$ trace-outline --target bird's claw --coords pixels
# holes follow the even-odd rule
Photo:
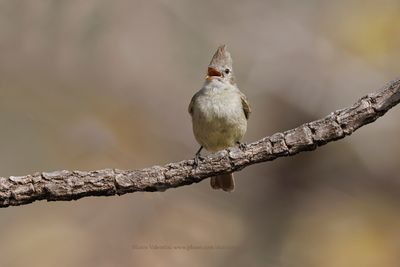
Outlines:
[[[194,160],[193,165],[195,168],[199,165],[199,161],[202,161],[204,158],[201,156],[197,154],[196,153]]]
[[[200,146],[199,150],[196,152],[193,164],[194,169],[195,168],[199,165],[199,161],[203,159],[201,156],[201,154],[200,154],[203,148],[203,146]]]
[[[244,150],[247,148],[247,144],[246,143],[238,142],[237,142],[239,149]]]

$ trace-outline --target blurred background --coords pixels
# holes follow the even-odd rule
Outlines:
[[[0,0],[0,175],[5,176],[64,169],[89,170],[107,168],[137,169],[192,158],[198,146],[193,136],[187,107],[192,96],[202,85],[207,65],[218,45],[225,43],[232,54],[238,83],[252,105],[253,111],[245,141],[250,142],[324,116],[337,109],[349,106],[362,96],[377,89],[400,75],[400,2],[387,0],[297,1],[293,0],[205,1],[53,0]],[[396,107],[382,118],[341,141],[331,143],[312,152],[249,167],[236,174],[237,190],[231,194],[211,190],[208,181],[159,193],[137,193],[116,197],[92,197],[73,202],[38,202],[25,206],[0,209],[0,266],[182,266],[328,266],[398,266],[400,245],[400,185],[399,178],[400,134],[400,107]]]

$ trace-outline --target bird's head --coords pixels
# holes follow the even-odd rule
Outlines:
[[[226,45],[219,46],[213,57],[208,67],[207,75],[206,79],[209,81],[216,79],[234,84],[234,80],[232,64],[232,59],[230,54],[226,49]]]

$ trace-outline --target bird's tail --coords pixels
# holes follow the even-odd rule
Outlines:
[[[213,189],[221,189],[228,192],[232,192],[234,189],[234,181],[233,174],[231,173],[227,174],[224,174],[212,177],[211,176],[210,184]]]

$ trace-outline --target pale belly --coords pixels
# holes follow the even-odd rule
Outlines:
[[[197,99],[198,103],[194,106],[192,118],[194,135],[199,144],[209,151],[217,151],[232,146],[234,146],[241,140],[245,133],[247,128],[247,120],[244,114],[240,97],[239,95],[227,92],[227,93],[210,96],[202,96]]]

